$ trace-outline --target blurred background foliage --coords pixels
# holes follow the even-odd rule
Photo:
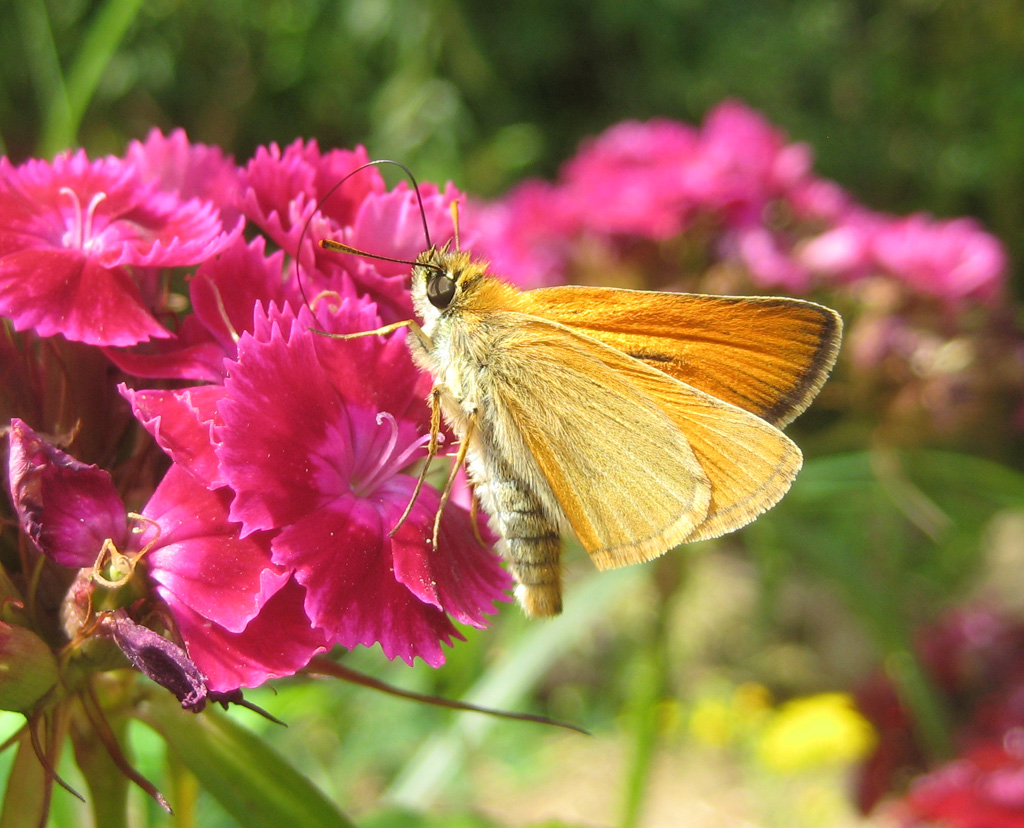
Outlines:
[[[526,176],[552,177],[581,141],[621,119],[666,116],[697,124],[723,98],[737,97],[816,153],[816,169],[875,210],[975,216],[1007,244],[1018,296],[1024,232],[1024,0],[799,0],[750,3],[739,0],[579,0],[479,3],[468,0],[106,0],[0,0],[0,151],[16,162],[81,144],[92,154],[121,153],[129,139],[182,126],[193,141],[220,145],[243,163],[258,145],[315,136],[323,149],[365,143],[371,156],[401,159],[423,180],[452,180],[467,193],[495,197]],[[851,686],[879,654],[908,653],[913,629],[944,606],[978,594],[1019,609],[1021,521],[992,516],[1024,503],[1020,445],[999,437],[984,453],[1017,469],[959,455],[920,453],[905,461],[865,451],[864,429],[844,432],[827,391],[796,432],[811,459],[789,499],[737,541],[691,547],[639,569],[591,576],[576,551],[566,615],[552,624],[530,624],[509,607],[492,631],[468,633],[442,670],[383,663],[377,651],[353,653],[347,663],[414,689],[499,707],[537,709],[591,728],[596,740],[583,745],[531,725],[462,717],[331,682],[282,682],[251,697],[291,725],[286,732],[241,712],[247,726],[266,731],[285,755],[356,816],[389,801],[398,811],[369,815],[367,825],[428,825],[400,809],[447,805],[525,821],[545,812],[532,801],[564,774],[624,825],[661,812],[652,790],[671,789],[684,774],[701,797],[777,825],[853,825],[838,771],[830,765],[797,782],[769,773],[755,743],[773,699]],[[913,661],[889,659],[939,753],[946,716]],[[677,746],[695,740],[734,751],[710,790],[700,786],[718,754],[673,754],[679,766],[657,768],[654,744]],[[180,768],[163,778],[158,742],[136,727],[136,752],[141,770],[172,788]],[[54,820],[76,825],[77,806],[58,794]],[[202,826],[235,824],[205,799]],[[163,824],[152,803],[139,805],[138,824]],[[600,755],[598,781],[579,776]],[[985,442],[988,432],[967,437],[957,449]]]
[[[324,147],[366,144],[372,155],[399,158],[427,179],[452,179],[470,193],[495,196],[526,175],[551,176],[583,139],[624,118],[673,117],[696,123],[723,98],[738,97],[816,152],[820,174],[837,180],[873,209],[975,216],[1007,243],[1016,261],[1024,251],[1024,152],[1024,3],[1019,0],[786,0],[654,0],[639,7],[612,0],[577,0],[483,3],[431,0],[277,0],[256,4],[235,0],[118,0],[106,4],[84,0],[2,0],[5,24],[0,31],[0,147],[13,159],[54,152],[72,140],[95,152],[120,152],[129,138],[143,136],[149,128],[183,126],[193,140],[218,144],[245,160],[259,144],[315,135]],[[81,37],[102,16],[104,27],[125,33],[109,64],[97,72],[100,48]]]

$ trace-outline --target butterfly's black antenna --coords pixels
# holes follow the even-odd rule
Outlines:
[[[305,303],[309,307],[309,301],[305,294],[301,279],[299,263],[302,243],[312,219],[332,195],[351,178],[369,167],[387,164],[394,165],[403,171],[410,182],[417,199],[427,248],[432,247],[422,196],[416,180],[410,169],[400,162],[388,159],[379,159],[364,163],[346,175],[334,185],[327,192],[317,203],[313,212],[305,223],[299,237],[295,255],[295,266],[296,280]],[[413,266],[416,262],[369,253],[338,242],[324,239],[318,242],[323,249],[332,249],[367,257]]]

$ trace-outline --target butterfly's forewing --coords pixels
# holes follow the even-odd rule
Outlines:
[[[595,287],[558,287],[529,291],[522,295],[522,311],[569,326],[720,400],[737,406],[781,428],[805,409],[824,383],[838,352],[842,325],[840,317],[831,309],[801,300],[771,297],[733,297],[637,291]]]
[[[681,542],[704,524],[711,495],[709,483],[684,434],[660,406],[607,364],[595,350],[605,347],[539,319],[512,313],[503,328],[509,332],[488,357],[488,393],[493,401],[496,427],[516,430],[547,481],[572,528],[599,567],[606,568],[652,559]]]

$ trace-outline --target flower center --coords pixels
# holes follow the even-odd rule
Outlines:
[[[377,429],[364,455],[369,462],[362,466],[352,482],[353,489],[358,496],[366,497],[387,480],[400,472],[413,462],[414,454],[429,441],[430,435],[418,435],[416,439],[405,445],[399,445],[400,433],[399,424],[393,415],[388,412],[378,412],[376,416]]]
[[[61,240],[65,247],[80,249],[84,252],[90,252],[96,240],[93,234],[93,223],[97,206],[108,196],[105,192],[97,192],[91,199],[83,212],[79,196],[72,189],[65,187],[59,191],[71,200],[72,206],[72,213],[68,220],[68,225],[65,233]]]

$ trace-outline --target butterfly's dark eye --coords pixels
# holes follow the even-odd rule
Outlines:
[[[428,299],[433,306],[441,310],[446,310],[454,298],[456,290],[456,284],[454,280],[445,274],[441,273],[428,280],[426,292]]]

